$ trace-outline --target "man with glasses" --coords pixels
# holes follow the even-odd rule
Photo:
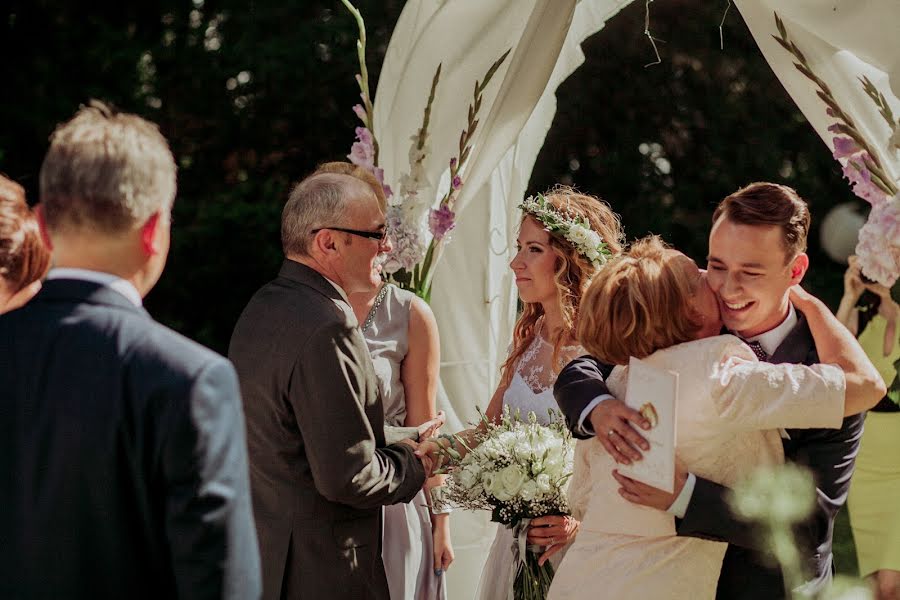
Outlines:
[[[411,439],[388,445],[386,441],[382,404],[367,348],[346,295],[373,290],[382,283],[377,256],[392,249],[385,231],[383,202],[367,182],[351,174],[320,169],[299,183],[291,193],[282,215],[282,243],[286,258],[278,277],[256,292],[236,324],[228,354],[237,368],[245,403],[253,501],[262,557],[264,598],[272,600],[283,598],[384,599],[390,598],[381,555],[381,505],[412,501],[432,469],[413,454],[415,444]]]

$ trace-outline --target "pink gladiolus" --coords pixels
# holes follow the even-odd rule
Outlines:
[[[455,168],[458,162],[458,159],[455,157],[450,159],[450,167],[451,169]]]
[[[356,115],[359,119],[365,123],[367,120],[367,114],[365,109],[362,104],[357,104],[353,106],[353,110]]]
[[[367,128],[361,127],[357,127],[355,130],[357,142],[354,143],[351,148],[351,153],[347,156],[351,163],[371,170],[374,169],[374,142],[371,133]]]
[[[854,193],[874,206],[882,202],[886,198],[885,192],[872,182],[871,175],[862,160],[858,162],[851,160],[843,168],[843,174],[850,182]],[[860,156],[861,159],[869,156],[864,151]]]
[[[439,241],[443,239],[447,233],[455,227],[455,213],[447,207],[439,207],[441,208],[431,210],[429,216],[429,228],[435,240]]]
[[[862,150],[851,137],[835,137],[833,140],[834,149],[833,156],[835,159],[846,158],[850,157],[862,151]]]
[[[462,181],[461,177],[457,175],[453,179],[451,184],[454,191],[455,190],[459,190],[462,186]]]

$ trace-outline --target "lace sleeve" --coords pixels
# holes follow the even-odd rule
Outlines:
[[[781,428],[840,428],[843,418],[845,383],[843,372],[833,365],[819,364],[811,366],[791,364],[772,364],[758,361],[750,349],[736,338],[732,338],[715,347],[716,354],[709,362],[712,366],[712,394],[718,414],[725,424],[736,430],[759,430]]]

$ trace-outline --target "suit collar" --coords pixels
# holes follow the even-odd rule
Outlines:
[[[285,258],[279,272],[279,276],[289,280],[312,288],[329,298],[336,300],[347,301],[333,284],[326,278],[315,270],[308,266],[293,260]]]
[[[797,321],[771,356],[769,361],[773,363],[785,363],[802,364],[806,363],[808,358],[815,347],[813,339],[806,319],[802,312],[797,311]]]
[[[99,305],[122,309],[149,317],[148,312],[141,307],[135,306],[132,302],[120,293],[100,283],[84,280],[59,278],[45,281],[40,291],[31,302],[61,302],[84,303]]]

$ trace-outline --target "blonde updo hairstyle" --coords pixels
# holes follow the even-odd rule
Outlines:
[[[681,261],[690,261],[686,256],[668,248],[658,236],[649,236],[633,243],[626,253],[609,261],[591,283],[582,302],[582,314],[577,326],[577,339],[592,356],[607,364],[626,365],[630,356],[642,359],[660,349],[696,339],[702,323],[701,318],[692,307],[691,300],[700,281],[690,277],[680,265]]]
[[[563,346],[574,341],[582,297],[598,270],[593,263],[578,252],[574,245],[559,234],[550,233],[550,246],[556,257],[556,267],[554,277],[563,323],[563,328],[549,339],[554,347],[552,362],[556,365],[559,351]],[[590,229],[601,236],[612,256],[618,255],[622,250],[623,231],[618,217],[606,203],[597,197],[581,193],[568,186],[556,186],[543,195],[547,203],[568,218],[580,218],[589,224]],[[515,364],[533,341],[537,333],[537,323],[544,313],[541,303],[524,303],[524,308],[515,326],[511,352],[501,368],[501,385],[508,385],[512,378]],[[533,217],[526,213],[523,220]]]

